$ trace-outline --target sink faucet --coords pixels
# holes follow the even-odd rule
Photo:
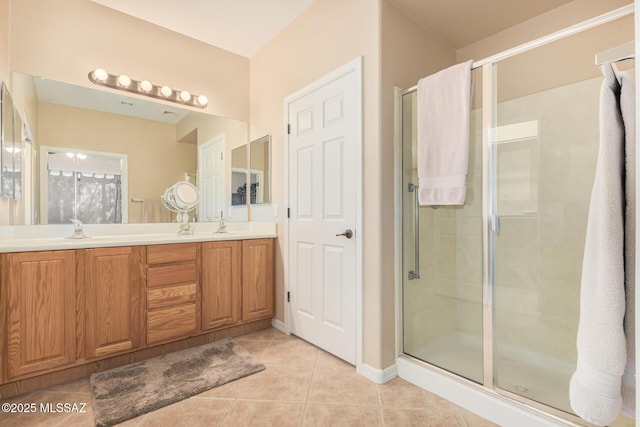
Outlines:
[[[74,230],[72,235],[67,238],[72,239],[83,239],[91,237],[87,235],[83,232],[83,223],[80,221],[76,219],[72,219],[70,220],[73,224]]]
[[[219,220],[219,225],[217,230],[216,233],[225,233],[227,232],[226,227],[227,229],[227,224],[226,226],[224,217],[221,217]]]

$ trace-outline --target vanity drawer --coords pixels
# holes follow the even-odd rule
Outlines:
[[[196,330],[196,304],[181,305],[183,306],[174,307],[153,311],[147,313],[147,344],[152,344],[175,339],[179,339],[187,337]]]
[[[147,288],[155,287],[174,284],[186,284],[195,283],[197,278],[197,267],[195,261],[183,263],[161,266],[153,266],[147,267]]]
[[[195,303],[196,299],[196,284],[190,284],[188,285],[175,286],[152,289],[147,291],[147,310],[151,310],[184,304]]]
[[[197,252],[197,243],[183,243],[179,244],[156,245],[147,246],[147,264],[160,264],[190,261],[195,261]]]

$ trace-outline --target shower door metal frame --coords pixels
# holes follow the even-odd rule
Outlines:
[[[473,63],[472,70],[482,67],[482,163],[483,273],[482,277],[483,307],[483,384],[477,383],[404,353],[403,348],[403,316],[402,297],[405,274],[402,268],[402,222],[403,212],[402,195],[405,189],[402,179],[402,127],[398,125],[402,120],[403,96],[416,91],[417,86],[404,90],[395,88],[396,122],[396,177],[396,239],[396,319],[397,345],[396,352],[399,357],[406,358],[457,381],[499,398],[503,398],[536,414],[550,417],[558,421],[585,423],[581,418],[569,413],[499,388],[496,384],[494,368],[494,310],[495,248],[500,219],[497,213],[496,186],[497,168],[496,145],[497,101],[496,67],[500,61],[579,33],[634,13],[635,5],[630,4],[619,8],[507,50]],[[640,313],[636,310],[636,323]],[[640,50],[637,42],[636,49]],[[637,178],[640,182],[640,173]],[[636,21],[640,20],[636,15]],[[636,73],[640,73],[636,67]]]
[[[497,108],[496,63],[492,62],[482,65],[482,190],[483,246],[482,291],[483,309],[482,339],[483,345],[483,385],[495,389],[494,362],[494,297],[495,248],[496,218],[497,205],[496,196],[496,183],[497,169],[495,147],[497,116],[496,112]]]

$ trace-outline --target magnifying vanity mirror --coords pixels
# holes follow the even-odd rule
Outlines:
[[[108,210],[120,204],[121,215],[88,215],[84,223],[101,223],[170,222],[176,220],[176,214],[171,212],[162,204],[161,197],[167,188],[179,181],[188,181],[200,190],[199,208],[191,213],[191,220],[210,221],[222,216],[231,221],[248,220],[247,205],[234,206],[234,194],[241,183],[232,192],[226,182],[234,182],[234,158],[245,158],[245,163],[237,167],[247,169],[247,153],[248,127],[246,122],[226,118],[100,89],[77,86],[14,72],[12,94],[5,93],[28,119],[33,130],[33,146],[38,156],[28,156],[32,164],[29,176],[17,181],[32,182],[32,189],[20,189],[8,184],[19,171],[10,176],[4,172],[15,159],[2,149],[3,181],[2,191],[6,198],[22,193],[35,213],[33,223],[68,223],[76,215],[80,218],[85,205]],[[83,190],[77,191],[77,195],[64,202],[55,195],[54,187],[70,177],[74,187],[79,182]],[[108,159],[118,159],[117,170],[108,165]],[[3,102],[3,117],[9,104]],[[217,161],[202,161],[206,155]],[[106,203],[110,197],[115,199],[113,204]],[[85,188],[89,182],[93,191]],[[205,218],[201,213],[211,211]],[[4,148],[12,146],[9,140]]]
[[[197,207],[200,199],[200,195],[198,189],[192,183],[185,181],[180,181],[165,190],[164,194],[160,197],[164,206],[169,210],[176,213],[176,220],[180,226],[178,234],[183,235],[188,235],[193,234],[193,226],[189,224],[189,213]]]

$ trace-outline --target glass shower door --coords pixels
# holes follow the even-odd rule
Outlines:
[[[616,43],[597,35],[606,29],[606,25],[501,62],[497,66],[497,138],[495,149],[496,212],[500,219],[500,231],[495,235],[494,318],[494,367],[496,388],[570,413],[569,382],[576,365],[576,341],[579,312],[581,272],[589,204],[597,159],[599,133],[598,122],[599,93],[602,76],[593,62],[594,53]],[[574,45],[590,45],[574,40],[578,37],[604,41],[592,44],[593,51],[580,56],[582,62],[576,63],[574,58],[555,57],[554,70],[571,70],[571,74],[540,74],[540,68],[524,66],[554,57],[554,52],[569,52]],[[622,25],[616,22],[607,25]],[[629,38],[633,37],[632,26]]]
[[[416,208],[416,190],[414,186],[418,184],[416,154],[416,92],[403,95],[402,137],[403,217],[403,339],[404,353],[479,383],[483,383],[482,296],[482,161],[481,155],[482,135],[482,108],[474,107],[471,118],[471,140],[466,202],[465,206],[432,208],[428,207]],[[475,104],[481,104],[480,84],[476,82]],[[481,70],[474,71],[475,79],[481,79]]]

